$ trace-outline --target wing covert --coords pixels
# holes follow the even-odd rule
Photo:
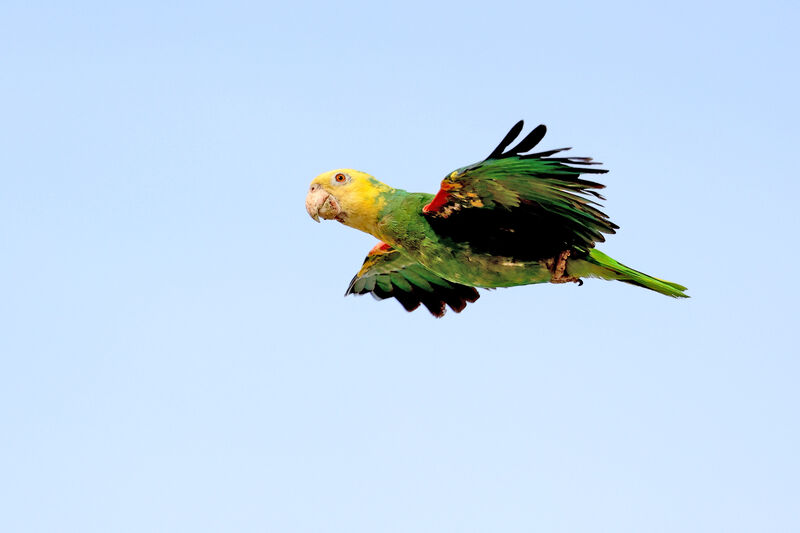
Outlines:
[[[435,317],[442,317],[446,310],[445,305],[449,306],[454,312],[459,313],[466,307],[467,303],[475,302],[480,296],[476,288],[451,282],[437,275],[407,255],[385,243],[380,242],[369,252],[360,270],[349,284],[345,295],[369,293],[379,300],[395,297],[409,313],[423,304]]]
[[[599,209],[602,196],[596,191],[604,185],[583,178],[583,174],[601,174],[608,171],[591,166],[597,164],[587,157],[551,157],[569,147],[528,154],[545,136],[546,128],[543,124],[535,128],[512,148],[508,148],[523,130],[523,124],[520,120],[484,161],[454,171],[442,181],[440,190],[422,211],[437,234],[455,241],[467,243],[475,251],[527,260],[538,260],[551,257],[565,250],[586,251],[605,239],[604,234],[614,233],[618,227]]]

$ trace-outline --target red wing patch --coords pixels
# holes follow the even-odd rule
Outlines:
[[[371,249],[368,255],[377,255],[381,254],[386,253],[392,250],[392,246],[384,242],[380,241]]]
[[[430,203],[429,203],[422,208],[423,213],[428,214],[439,211],[442,207],[448,203],[450,194],[450,191],[461,188],[461,184],[449,182],[446,180],[442,182],[441,187]]]
[[[448,193],[443,188],[440,189],[431,202],[426,205],[422,208],[423,213],[431,213],[439,210],[442,206],[446,204],[448,199]]]

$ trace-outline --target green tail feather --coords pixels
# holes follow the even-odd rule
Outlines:
[[[604,272],[595,274],[600,277],[617,280],[652,290],[665,295],[677,298],[688,298],[689,296],[683,293],[688,289],[679,284],[656,278],[630,268],[620,263],[603,253],[595,249],[590,249],[588,256],[584,259],[588,262],[603,268]]]

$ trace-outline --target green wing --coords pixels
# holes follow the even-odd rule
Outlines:
[[[448,281],[435,274],[416,261],[389,245],[381,242],[369,252],[360,270],[349,284],[345,295],[371,293],[376,299],[381,300],[393,297],[397,299],[407,311],[413,311],[423,304],[436,318],[445,315],[445,305],[449,306],[454,312],[459,313],[465,308],[468,302],[474,302],[479,298],[479,294],[475,288]]]
[[[456,170],[442,181],[441,189],[423,211],[431,226],[440,237],[467,244],[474,252],[514,258],[520,260],[538,260],[552,257],[565,250],[585,253],[597,243],[605,240],[603,234],[614,233],[617,228],[598,208],[603,197],[595,191],[605,186],[582,178],[582,174],[600,174],[608,171],[592,167],[595,163],[589,158],[551,157],[565,148],[529,154],[545,135],[546,127],[541,124],[511,149],[505,150],[521,133],[524,124],[521,120],[509,132],[497,147],[484,161]]]

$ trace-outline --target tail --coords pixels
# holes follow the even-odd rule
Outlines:
[[[588,263],[601,267],[602,269],[591,269],[590,275],[607,279],[613,279],[652,290],[665,295],[677,298],[686,298],[690,297],[684,293],[688,288],[678,284],[653,277],[628,267],[620,263],[603,253],[595,249],[591,249],[587,257],[583,259]]]

